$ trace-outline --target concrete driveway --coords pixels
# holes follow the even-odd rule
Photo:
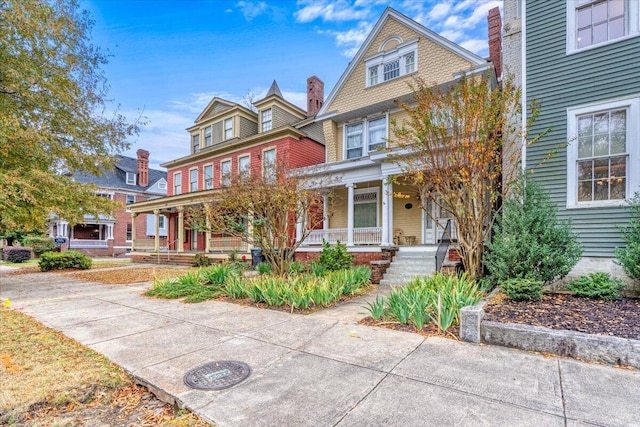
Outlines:
[[[310,315],[298,315],[219,302],[193,304],[146,298],[139,294],[150,285],[113,286],[82,282],[51,273],[11,276],[0,270],[0,298],[11,298],[13,307],[101,353],[123,367],[165,400],[174,401],[219,426],[535,426],[640,426],[640,372],[496,347],[474,345],[441,338],[426,338],[413,334],[357,325],[364,300],[358,300]],[[192,389],[183,383],[185,372],[206,362],[230,359],[247,363],[253,371],[245,381],[223,391],[204,391]]]

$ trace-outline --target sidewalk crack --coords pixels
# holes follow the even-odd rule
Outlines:
[[[560,359],[557,360],[558,368],[559,382],[561,395],[562,405],[563,410],[564,422],[565,427],[567,427],[567,419],[566,406],[564,393],[563,386],[562,372],[561,370]]]

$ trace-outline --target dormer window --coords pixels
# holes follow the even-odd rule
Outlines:
[[[192,144],[193,152],[194,154],[199,152],[200,150],[200,135],[198,134],[196,135],[192,135]]]
[[[234,119],[230,118],[224,121],[224,139],[227,140],[232,138],[233,136],[233,120]]]
[[[129,185],[136,185],[136,174],[132,172],[126,172],[126,184]]]
[[[388,81],[413,73],[417,70],[417,40],[413,40],[408,42],[400,44],[395,48],[389,51],[381,52],[365,60],[367,73],[366,80],[367,87],[373,86]]]
[[[205,138],[204,136],[205,143],[205,147],[207,147],[211,145],[212,141],[212,128],[211,126],[207,126],[206,128],[205,126],[204,132]]]
[[[262,112],[262,131],[264,132],[268,131],[272,129],[272,111],[271,109],[267,109],[263,111]]]

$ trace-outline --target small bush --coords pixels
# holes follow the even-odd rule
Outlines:
[[[310,270],[313,275],[317,277],[321,277],[325,275],[328,270],[327,270],[326,266],[325,266],[317,260],[313,260],[310,264]]]
[[[540,280],[535,280],[527,278],[514,278],[502,282],[501,287],[502,291],[511,299],[515,301],[537,300],[541,299],[542,295],[543,282]]]
[[[617,298],[619,290],[625,287],[621,279],[611,277],[608,273],[601,272],[597,272],[583,276],[567,285],[566,288],[577,296],[594,299],[611,300]]]
[[[43,252],[51,251],[55,248],[55,244],[53,239],[49,237],[28,236],[23,238],[21,242],[23,246],[32,247],[33,252],[36,256],[40,256]]]
[[[622,248],[615,248],[615,254],[618,259],[618,263],[622,266],[625,272],[629,277],[640,280],[640,193],[636,193],[630,203],[630,212],[631,216],[629,222],[629,226],[622,229],[623,237],[626,245]]]
[[[330,243],[323,240],[323,247],[319,259],[319,263],[324,266],[328,270],[333,271],[351,268],[353,266],[354,256],[348,253],[346,246],[342,244],[338,241],[335,246],[331,246]]]
[[[212,264],[212,260],[205,255],[200,253],[199,253],[195,255],[194,262],[194,266],[197,267],[207,267],[211,265]]]
[[[32,255],[32,250],[28,247],[20,247],[8,246],[3,249],[3,256],[5,261],[16,263],[21,263],[30,260]]]
[[[46,252],[41,255],[39,262],[40,271],[47,271],[59,269],[75,268],[78,269],[90,269],[92,264],[92,259],[79,252],[71,250],[72,251],[60,252]]]
[[[269,274],[271,273],[271,266],[269,263],[265,262],[261,262],[256,266],[256,270],[260,275]]]
[[[294,261],[290,264],[289,268],[289,272],[292,274],[300,274],[305,272],[306,270],[306,266],[302,263],[298,261]]]
[[[228,279],[236,272],[235,268],[229,264],[222,264],[210,267],[200,270],[200,276],[204,284],[217,285],[221,285],[225,284]]]

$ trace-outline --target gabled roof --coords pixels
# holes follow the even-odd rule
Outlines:
[[[281,98],[283,98],[283,96],[276,82],[276,80],[274,80],[267,93],[265,97],[266,98],[270,97],[271,96],[277,96]]]
[[[218,106],[222,106],[227,108],[231,108],[238,105],[234,102],[228,101],[218,97],[214,97],[200,114],[196,119],[195,122],[197,122],[208,115],[214,108]]]
[[[143,192],[147,190],[163,178],[167,180],[167,172],[155,169],[148,168],[149,178],[149,185],[145,186],[135,185],[130,185],[126,183],[126,172],[137,173],[137,159],[130,157],[119,155],[115,157],[114,168],[105,170],[103,174],[98,176],[83,172],[76,173],[73,177],[77,182],[86,183],[92,183],[99,187],[105,188],[109,188]]]
[[[254,102],[253,105],[260,110],[260,106],[265,104],[272,99],[276,99],[281,105],[285,106],[299,114],[303,117],[306,117],[306,111],[305,111],[296,105],[286,100],[283,96],[276,81],[274,80],[264,98]]]
[[[473,53],[427,28],[392,8],[387,7],[355,55],[318,112],[316,117],[320,117],[327,113],[327,110],[335,98],[360,62],[381,30],[390,18],[392,18],[424,37],[468,61],[474,64],[479,65],[486,64],[487,60]]]

